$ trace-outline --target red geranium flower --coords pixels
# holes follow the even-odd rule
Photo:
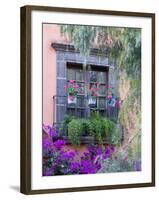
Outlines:
[[[73,88],[77,89],[79,87],[76,83],[76,85],[73,85]]]
[[[74,82],[74,80],[69,80],[69,81],[72,85]]]

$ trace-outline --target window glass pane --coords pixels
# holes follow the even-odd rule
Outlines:
[[[83,70],[79,69],[79,71],[77,68],[76,73],[76,81],[83,81],[84,79],[84,75]]]
[[[84,118],[85,116],[85,110],[83,109],[81,109],[81,118]]]
[[[67,72],[68,74],[67,75],[67,79],[70,80],[75,80],[75,70],[71,68],[68,68]]]
[[[105,108],[106,102],[106,98],[101,98],[100,96],[99,101],[99,108]]]
[[[84,88],[85,84],[83,83],[78,83],[77,81],[78,89],[78,94],[82,94],[80,95],[84,94],[84,90],[85,86]]]
[[[100,116],[101,116],[105,117],[106,115],[106,111],[104,110],[100,110],[99,112]]]
[[[106,83],[106,72],[98,72],[97,77],[98,75],[97,81],[101,83]]]
[[[67,114],[71,116],[75,116],[75,109],[73,108],[67,108]]]
[[[106,86],[105,85],[101,85],[101,84],[97,87],[99,88],[98,93],[100,95],[106,96]]]
[[[84,103],[84,97],[77,97],[77,107],[84,107],[85,106]]]
[[[77,117],[82,118],[84,118],[84,109],[77,109]]]

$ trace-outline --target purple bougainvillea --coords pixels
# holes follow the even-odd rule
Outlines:
[[[63,140],[58,139],[58,140],[54,142],[54,144],[55,148],[60,149],[61,149],[62,146],[65,145],[66,142]]]
[[[65,148],[66,144],[65,140],[61,139],[60,140],[59,134],[55,129],[54,127],[48,126],[44,126],[43,124],[43,139],[42,143],[43,147],[43,175],[46,176],[58,175],[75,174],[91,174],[98,173],[102,167],[102,163],[101,160],[103,161],[108,159],[110,160],[111,159],[113,154],[115,153],[116,149],[114,145],[101,145],[103,146],[95,145],[91,145],[87,147],[87,151],[83,152],[83,153],[80,157],[78,150],[71,150],[67,148]],[[141,171],[141,161],[134,161],[133,167],[135,172],[136,171]]]

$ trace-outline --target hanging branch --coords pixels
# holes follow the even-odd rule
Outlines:
[[[125,149],[130,146],[130,145],[137,136],[139,136],[139,133],[136,134],[129,138],[128,143],[123,146],[122,149]]]

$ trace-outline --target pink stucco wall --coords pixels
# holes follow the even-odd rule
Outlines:
[[[49,24],[43,24],[43,123],[52,125],[53,119],[53,101],[52,97],[56,94],[56,54],[55,50],[51,47],[51,43],[54,42],[64,42],[65,40],[61,37],[59,25]]]

